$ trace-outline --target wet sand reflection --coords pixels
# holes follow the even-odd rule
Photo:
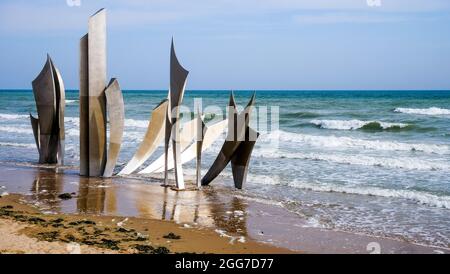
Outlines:
[[[20,182],[31,184],[31,192],[27,198],[44,209],[55,212],[89,214],[99,214],[115,216],[132,216],[172,221],[182,224],[189,224],[210,227],[245,236],[247,235],[246,213],[247,205],[242,200],[231,195],[224,195],[210,187],[197,191],[175,191],[169,188],[161,187],[158,181],[148,184],[141,180],[134,179],[116,178],[109,179],[81,177],[73,172],[59,173],[46,169],[22,169]],[[58,197],[61,193],[71,193],[75,194],[73,199],[63,200]]]

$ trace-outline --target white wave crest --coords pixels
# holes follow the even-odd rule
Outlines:
[[[125,119],[124,123],[126,127],[146,128],[148,127],[149,121],[143,120]]]
[[[12,114],[8,114],[0,113],[0,119],[5,120],[10,120],[23,119],[28,118],[29,120],[29,115],[24,115]]]
[[[320,136],[303,134],[283,131],[281,129],[262,136],[262,142],[279,141],[289,143],[297,143],[322,148],[345,149],[351,148],[360,149],[391,151],[419,151],[427,153],[444,154],[450,153],[450,146],[445,145],[431,144],[404,143],[400,142],[392,141],[367,140],[348,137],[340,137],[332,135],[328,136]]]
[[[31,133],[32,135],[32,130],[30,125],[30,128],[13,127],[11,126],[0,126],[0,131],[11,133],[16,133],[27,134]]]
[[[264,149],[257,149],[253,152],[255,157],[283,159],[281,158],[310,160],[317,161],[324,161],[332,163],[343,164],[369,166],[374,166],[398,169],[417,170],[450,170],[450,164],[446,162],[440,162],[423,160],[410,157],[377,157],[361,155],[337,154],[290,152],[275,152],[272,150],[265,151]]]
[[[379,124],[382,129],[387,129],[396,127],[403,128],[408,126],[408,124],[398,123],[392,123],[376,121],[371,121],[351,120],[311,120],[310,123],[325,129],[348,130],[353,130],[360,129],[367,125],[372,123],[376,123]]]
[[[126,127],[143,128],[147,128],[148,126],[149,121],[144,120],[126,119],[125,118],[124,124]],[[65,117],[65,122],[68,122],[73,124],[74,126],[79,127],[79,118],[77,117]]]
[[[67,99],[65,100],[66,104],[71,104],[76,103],[79,101],[77,100],[71,100]]]
[[[18,143],[2,142],[0,142],[0,146],[4,146],[17,147],[32,148],[36,148],[36,145],[34,144]]]
[[[354,194],[363,195],[368,195],[392,198],[401,198],[432,206],[446,208],[450,209],[450,196],[439,196],[432,194],[413,190],[395,189],[388,189],[376,187],[372,187],[356,186],[353,185],[349,186],[340,186],[328,184],[326,185],[318,183],[303,182],[296,180],[288,183],[288,185],[293,187],[315,191],[324,192],[330,192]]]
[[[421,108],[423,109],[417,108],[396,108],[394,111],[394,112],[410,114],[430,115],[436,115],[434,116],[443,115],[450,115],[450,109],[446,109],[435,107],[432,107],[428,108]]]

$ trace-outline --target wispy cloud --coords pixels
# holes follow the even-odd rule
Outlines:
[[[411,13],[450,12],[450,1],[446,0],[381,0],[381,7],[369,7],[366,0],[213,0],[151,0],[129,0],[81,0],[81,7],[69,7],[64,0],[53,1],[47,0],[28,1],[20,0],[11,1],[7,0],[0,2],[0,31],[5,32],[44,31],[61,31],[85,29],[86,18],[98,8],[105,7],[109,10],[110,26],[115,27],[129,26],[140,27],[157,24],[171,24],[202,21],[208,23],[227,18],[236,19],[262,15],[273,16],[272,21],[281,18],[292,17],[295,22],[302,24],[363,23],[392,22],[405,20]]]
[[[405,16],[405,15],[377,13],[373,14],[350,13],[344,12],[326,12],[324,13],[304,14],[300,15],[296,15],[292,18],[294,22],[300,24],[363,24],[386,23],[392,23],[406,21],[411,20],[411,17]]]

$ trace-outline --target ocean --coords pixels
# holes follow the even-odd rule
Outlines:
[[[225,169],[220,179],[213,182],[231,195],[237,195],[282,207],[298,215],[304,222],[303,226],[366,234],[404,240],[416,243],[450,248],[450,91],[265,91],[256,91],[256,107],[263,108],[279,107],[278,125],[259,128],[261,135],[256,145],[251,161],[247,184],[242,191],[234,191],[230,166]],[[32,90],[1,90],[0,95],[0,163],[37,164],[38,156],[29,119],[29,113],[37,114]],[[117,171],[132,157],[145,133],[152,109],[167,96],[167,91],[130,91],[124,91],[126,118],[124,140]],[[79,118],[78,91],[67,91],[65,120],[66,128],[66,165],[78,166],[79,158]],[[185,92],[184,105],[193,110],[194,98],[202,98],[203,109],[213,104],[225,109],[230,91],[189,91]],[[223,143],[223,138],[206,151],[203,157],[203,175],[207,170]],[[254,91],[234,91],[238,104],[245,105]],[[194,161],[186,164],[184,172],[189,175],[195,175],[195,165]],[[147,164],[163,152],[161,146]],[[208,120],[215,117],[206,112]],[[145,183],[145,175],[140,175]],[[255,122],[255,127],[262,125]]]

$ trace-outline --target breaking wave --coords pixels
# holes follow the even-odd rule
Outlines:
[[[321,128],[327,129],[346,130],[354,130],[358,129],[369,130],[398,130],[408,128],[410,127],[410,125],[401,123],[392,123],[376,121],[347,120],[311,120],[310,123],[315,125]]]
[[[410,157],[377,157],[361,155],[351,155],[347,154],[343,155],[337,154],[313,153],[291,152],[278,152],[271,150],[266,151],[263,149],[257,149],[254,153],[254,157],[286,159],[296,159],[318,161],[324,161],[332,163],[353,165],[372,166],[390,168],[412,170],[450,170],[450,164],[443,162],[437,162],[418,159]]]
[[[31,126],[28,128],[15,127],[9,126],[0,126],[0,131],[11,133],[16,133],[27,134],[31,133],[32,135],[32,131]]]
[[[440,196],[424,192],[414,191],[416,190],[390,189],[380,188],[376,187],[350,186],[340,186],[327,184],[327,185],[316,183],[301,182],[301,181],[296,180],[288,183],[288,185],[293,187],[315,191],[326,192],[332,192],[349,194],[366,195],[377,196],[391,198],[401,198],[414,201],[422,204],[450,209],[450,196]]]
[[[300,143],[306,145],[322,148],[345,149],[350,148],[389,151],[418,151],[427,153],[444,154],[450,153],[450,146],[445,145],[431,144],[404,143],[400,142],[392,141],[367,140],[348,137],[340,137],[332,135],[330,136],[321,136],[311,135],[289,132],[281,130],[278,130],[262,136],[262,141],[267,142],[278,141],[288,143]]]
[[[423,109],[417,108],[398,108],[394,109],[394,112],[410,114],[430,115],[436,115],[434,116],[443,115],[450,115],[450,109],[446,109],[435,107],[432,107],[428,108],[421,108]]]
[[[0,113],[0,119],[5,120],[12,120],[28,118],[29,120],[29,115],[24,115],[12,114],[8,114]]]
[[[0,141],[0,146],[18,147],[32,148],[36,148],[36,145],[34,144],[18,143],[1,142]]]

